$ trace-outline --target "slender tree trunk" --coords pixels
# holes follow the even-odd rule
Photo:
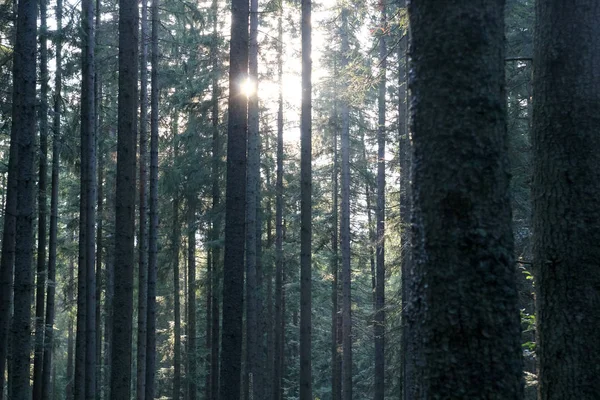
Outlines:
[[[66,400],[72,400],[74,397],[74,339],[73,341],[74,333],[74,325],[73,318],[70,314],[68,318],[67,349],[67,359],[66,376],[67,380],[66,391]],[[75,269],[73,260],[69,258],[69,281],[67,289],[67,296],[68,306],[70,309],[75,301],[74,296],[74,288],[75,284],[74,269]]]
[[[258,342],[259,338],[258,327],[258,317],[257,298],[261,289],[257,286],[257,258],[256,254],[257,244],[257,194],[260,176],[260,159],[258,146],[259,138],[258,77],[258,0],[250,0],[249,61],[248,59],[249,71],[248,78],[254,87],[248,99],[248,156],[246,205],[247,209],[246,220],[246,363],[246,380],[250,393],[248,399],[257,399],[263,397],[259,391],[260,386],[257,382],[257,376],[260,367],[258,363]]]
[[[148,296],[148,232],[147,228],[148,214],[147,188],[148,180],[148,140],[147,136],[148,118],[148,61],[148,0],[141,0],[140,76],[140,111],[139,134],[139,187],[138,260],[138,309],[137,330],[136,395],[138,400],[144,400],[146,393],[146,366],[147,318],[148,312],[147,308]]]
[[[211,397],[207,400],[219,400],[219,357],[220,323],[220,300],[219,296],[220,284],[219,271],[221,263],[221,247],[217,243],[219,239],[221,230],[220,189],[219,184],[221,176],[220,171],[221,143],[219,131],[219,93],[218,34],[218,0],[213,0],[211,13],[213,33],[210,51],[212,70],[212,95],[211,104],[212,144],[211,174],[212,178],[212,221],[211,240],[213,244],[211,251],[212,259],[211,304],[211,330],[211,373]]]
[[[311,0],[302,0],[302,22],[301,26],[302,38],[302,95],[301,118],[301,218],[300,285],[300,377],[300,400],[312,400],[312,322],[311,318],[312,302],[312,281],[311,277],[312,249],[312,133],[312,66],[311,55],[312,51],[311,12]]]
[[[597,167],[600,161],[599,119],[596,105],[600,100],[600,76],[597,71],[600,64],[600,27],[597,22],[600,17],[600,5],[593,1],[570,2],[554,0],[536,3],[536,25],[534,47],[533,151],[534,159],[533,192],[534,261],[536,297],[539,368],[538,398],[542,400],[595,398],[600,391],[600,382],[595,378],[599,372],[600,344],[594,339],[600,327],[597,312],[600,302],[600,275],[597,261],[600,254],[597,244],[600,237],[598,197],[600,193],[600,175]]]
[[[98,164],[95,172],[96,176],[96,202],[97,206],[95,218],[96,230],[96,265],[95,274],[96,278],[95,297],[96,344],[95,348],[96,356],[96,389],[95,399],[100,400],[104,387],[102,368],[103,363],[102,354],[102,316],[101,312],[102,302],[102,267],[103,259],[102,255],[104,246],[103,239],[103,228],[104,216],[102,212],[103,206],[103,198],[104,194],[103,189],[104,147],[103,149],[104,138],[101,132],[103,122],[103,118],[101,110],[102,102],[102,83],[99,75],[98,68],[94,68],[94,111],[95,133],[96,137],[95,144],[97,162]],[[101,4],[102,0],[95,0],[95,32],[99,32],[101,19]],[[95,34],[95,52],[98,49],[99,35]]]
[[[47,278],[48,282],[46,304],[45,328],[42,381],[42,400],[49,400],[52,396],[51,374],[53,369],[52,359],[53,355],[53,346],[55,307],[56,279],[57,246],[58,226],[58,203],[60,148],[60,142],[61,138],[60,129],[62,78],[62,41],[61,37],[62,31],[62,0],[58,0],[56,7],[57,36],[55,45],[56,57],[55,88],[53,111],[53,134],[51,180],[51,194],[49,244],[48,273]]]
[[[351,265],[350,242],[350,184],[349,129],[349,108],[347,96],[344,96],[341,106],[341,121],[342,125],[341,136],[341,193],[342,191],[340,228],[342,263],[342,290],[343,294],[342,315],[342,339],[343,343],[342,364],[342,400],[352,400],[352,335],[351,330],[352,326],[351,315]],[[348,31],[348,9],[344,8],[342,12],[342,25],[341,29],[342,45],[342,58],[341,67],[343,72],[348,65],[349,50]]]
[[[188,197],[188,219],[187,223],[188,241],[188,281],[187,314],[187,362],[188,400],[195,400],[197,392],[197,355],[196,332],[196,288],[197,290],[196,276],[196,213],[195,215],[196,205],[195,194]]]
[[[153,0],[151,8],[152,27],[151,38],[151,111],[150,130],[151,134],[150,143],[150,200],[149,231],[148,278],[148,300],[147,309],[148,313],[147,320],[148,327],[147,334],[146,399],[150,400],[155,398],[156,349],[156,300],[158,241],[158,151],[159,138],[158,133],[159,92],[158,69],[158,31],[159,27],[158,0]]]
[[[247,100],[238,84],[246,76],[248,68],[248,1],[232,0],[232,16],[230,50],[228,129],[227,162],[227,182],[226,186],[224,274],[227,278],[223,280],[223,319],[220,385],[220,399],[237,399],[240,394],[241,355],[242,349],[242,328],[244,273],[244,252],[240,250],[244,248],[245,236],[246,170],[246,160]]]
[[[39,4],[40,12],[40,29],[39,33],[40,47],[40,104],[38,112],[39,118],[39,150],[38,205],[37,269],[36,292],[34,364],[33,373],[33,398],[42,399],[42,382],[45,328],[44,320],[45,314],[45,299],[47,272],[46,255],[47,233],[47,175],[48,143],[48,65],[47,30],[47,4],[45,0],[40,0]]]
[[[278,18],[278,85],[279,89],[278,98],[277,131],[277,149],[276,162],[277,166],[276,181],[276,222],[275,255],[276,270],[275,275],[275,293],[274,312],[275,316],[274,337],[273,391],[272,396],[273,400],[282,400],[283,352],[284,325],[283,318],[283,261],[283,189],[283,128],[283,65],[282,57],[283,49],[283,40],[282,17],[283,13],[282,4],[281,2]]]
[[[31,303],[33,292],[33,239],[34,191],[35,183],[34,172],[36,96],[36,18],[37,2],[33,0],[21,0],[18,4],[16,39],[13,63],[13,87],[12,129],[11,136],[17,139],[11,146],[18,146],[18,165],[16,203],[16,231],[13,316],[11,333],[12,339],[11,348],[10,383],[12,399],[25,399],[30,397],[30,377],[31,327]]]
[[[483,3],[466,1],[442,3],[437,1],[423,0],[409,3],[411,31],[411,119],[413,147],[413,243],[415,278],[411,290],[409,328],[419,343],[414,359],[416,393],[412,399],[452,398],[485,399],[521,399],[523,395],[519,312],[513,255],[508,164],[506,145],[506,114],[504,84],[504,0]]]
[[[340,290],[339,279],[339,253],[338,249],[339,239],[339,215],[338,211],[339,199],[339,190],[338,186],[339,180],[338,149],[338,118],[337,95],[334,101],[333,113],[331,123],[333,136],[332,139],[333,161],[332,172],[332,234],[331,239],[332,253],[331,257],[332,287],[332,319],[331,324],[332,337],[331,342],[332,350],[332,400],[341,400],[341,350],[340,346],[341,336],[341,331],[339,326],[341,319],[341,311],[339,301],[339,294]],[[337,76],[337,64],[334,67],[334,76]]]
[[[379,70],[378,105],[378,126],[377,141],[378,145],[377,168],[376,248],[376,272],[374,333],[375,337],[375,377],[374,400],[383,400],[385,395],[385,274],[385,211],[386,201],[385,197],[386,179],[385,149],[386,143],[386,95],[387,47],[386,40],[388,31],[387,24],[386,3],[382,1],[379,5],[380,9],[380,15],[381,35],[379,39]]]
[[[206,293],[206,303],[205,350],[206,353],[204,357],[205,371],[205,386],[204,391],[206,399],[212,399],[212,390],[211,385],[212,381],[211,376],[212,369],[210,363],[211,363],[212,335],[212,288],[212,275],[213,273],[212,268],[213,264],[212,257],[213,255],[211,251],[207,251],[207,271],[204,284]],[[207,234],[212,236],[212,231]]]
[[[173,281],[174,303],[174,366],[173,397],[174,400],[179,400],[181,392],[181,327],[180,304],[180,281],[179,258],[181,234],[180,226],[179,213],[180,201],[178,192],[176,191],[173,201],[173,227],[171,240],[173,263]],[[177,131],[175,123],[173,124],[174,159],[178,158]]]
[[[111,388],[111,396],[115,399],[126,399],[130,398],[131,374],[131,355],[133,304],[133,294],[134,232],[135,224],[136,132],[138,65],[138,11],[137,2],[132,0],[119,0],[119,81],[118,112],[117,171],[115,241],[115,253],[112,343]]]
[[[400,34],[397,50],[398,66],[398,128],[400,179],[399,209],[400,213],[400,234],[401,246],[400,250],[401,264],[401,279],[402,331],[401,348],[402,400],[411,400],[412,390],[415,386],[414,365],[412,358],[414,351],[415,336],[410,333],[408,321],[409,316],[408,309],[410,294],[410,280],[412,268],[411,257],[412,251],[410,229],[410,217],[412,205],[412,196],[410,172],[412,156],[411,144],[407,124],[407,69],[408,59],[407,54],[408,36],[408,30],[406,27]],[[398,5],[400,13],[406,14],[406,0],[401,0]]]

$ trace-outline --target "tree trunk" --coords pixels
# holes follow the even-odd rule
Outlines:
[[[212,157],[211,164],[212,186],[212,213],[213,217],[211,234],[213,246],[211,250],[212,260],[211,307],[211,330],[211,373],[211,397],[207,400],[219,400],[219,354],[220,332],[220,300],[219,296],[220,284],[221,247],[218,243],[221,229],[220,202],[220,189],[219,184],[221,175],[220,170],[221,144],[219,128],[219,89],[218,40],[218,0],[213,0],[212,4],[213,32],[210,54],[213,71],[212,82],[211,116],[212,128]]]
[[[380,17],[381,33],[379,39],[379,74],[378,101],[378,124],[377,141],[378,145],[377,166],[376,248],[376,273],[374,329],[375,343],[375,367],[374,400],[383,400],[385,393],[385,277],[385,202],[386,176],[385,149],[386,143],[386,93],[387,49],[386,38],[388,33],[386,7],[386,3],[381,1],[379,5],[380,9]]]
[[[260,175],[260,158],[258,146],[259,140],[259,126],[258,81],[258,0],[250,0],[250,15],[249,56],[248,63],[249,69],[248,78],[254,88],[248,98],[248,148],[247,152],[248,156],[246,198],[246,300],[246,362],[245,381],[248,385],[249,393],[247,399],[262,399],[261,388],[257,381],[260,366],[258,361],[258,342],[259,338],[258,327],[258,317],[257,298],[261,289],[257,284],[257,212],[258,207],[257,198]]]
[[[275,293],[274,312],[275,316],[274,333],[274,357],[272,395],[273,400],[282,400],[283,349],[284,328],[283,315],[283,227],[283,158],[284,154],[283,141],[283,66],[282,56],[283,50],[282,8],[280,8],[278,18],[278,91],[277,138],[277,149],[276,162],[277,166],[276,181],[276,223],[275,254],[276,271],[275,272]]]
[[[131,352],[133,305],[133,280],[135,215],[136,147],[137,86],[138,78],[138,11],[137,2],[132,0],[119,0],[119,80],[118,113],[117,168],[115,244],[114,292],[113,307],[112,353],[111,380],[111,397],[117,399],[126,399],[130,398],[131,374]]]
[[[33,0],[21,0],[18,4],[18,13],[13,65],[13,97],[11,138],[17,138],[10,146],[18,146],[18,163],[16,205],[14,296],[13,309],[10,377],[11,399],[25,399],[31,396],[30,388],[31,314],[31,301],[33,293],[33,276],[32,271],[34,234],[33,229],[34,201],[34,191],[35,183],[33,167],[34,161],[36,101],[36,18],[37,2]]]
[[[301,215],[300,284],[300,389],[300,400],[312,400],[312,322],[311,318],[312,302],[312,281],[311,277],[312,249],[312,125],[312,67],[311,54],[312,50],[311,11],[311,0],[302,0],[302,22],[301,26],[302,40],[302,95],[301,118]]]
[[[342,263],[342,290],[343,294],[342,315],[342,339],[343,343],[342,364],[342,400],[352,400],[352,357],[351,284],[350,224],[350,173],[349,108],[347,96],[345,93],[341,106],[341,121],[342,125],[341,136],[341,193],[342,191],[340,228]],[[349,62],[348,20],[349,10],[345,7],[342,11],[342,25],[341,29],[342,45],[342,59],[341,66],[343,73],[348,73],[345,71]]]
[[[173,227],[171,240],[173,263],[173,281],[174,303],[174,367],[173,390],[173,400],[179,400],[181,392],[181,332],[180,297],[180,280],[179,260],[181,233],[179,217],[179,192],[176,190],[173,201]],[[178,155],[177,134],[175,123],[173,123],[174,158],[176,159]],[[176,121],[177,115],[174,119]]]
[[[74,397],[74,342],[73,338],[74,334],[74,326],[72,314],[71,312],[68,318],[67,349],[67,360],[66,375],[67,383],[65,393],[66,391],[66,400],[72,400]],[[67,300],[70,308],[72,306],[75,300],[74,299],[74,288],[75,284],[74,269],[74,263],[72,259],[69,259],[69,279],[67,289]]]
[[[146,368],[147,320],[148,312],[147,308],[148,298],[148,232],[147,228],[148,214],[147,186],[148,182],[148,140],[147,136],[148,118],[148,61],[148,0],[141,0],[140,72],[140,111],[139,134],[139,217],[138,227],[139,231],[137,240],[138,248],[138,308],[137,330],[136,395],[137,400],[144,400],[146,393]]]
[[[46,256],[47,230],[47,189],[48,127],[48,65],[47,30],[47,4],[45,0],[40,0],[39,4],[40,10],[40,29],[39,33],[40,47],[40,84],[39,129],[39,144],[40,148],[39,157],[38,200],[37,274],[36,289],[35,324],[35,336],[33,382],[33,398],[42,399],[42,385],[45,326],[44,322],[45,312],[45,299],[47,271]]]
[[[51,194],[49,244],[48,273],[47,278],[48,282],[46,304],[45,329],[42,380],[42,400],[49,400],[52,396],[51,374],[53,369],[52,359],[53,355],[53,345],[55,309],[56,277],[57,246],[58,228],[58,203],[60,148],[61,135],[60,129],[62,78],[62,41],[61,37],[62,31],[62,0],[58,0],[56,12],[57,33],[55,46],[56,56],[55,89],[53,112],[53,132],[51,182]]]
[[[415,276],[411,289],[409,331],[420,341],[414,359],[416,391],[412,399],[453,398],[486,399],[521,399],[523,394],[519,312],[517,302],[510,207],[508,162],[506,148],[506,117],[504,83],[504,0],[481,3],[465,1],[441,4],[437,1],[423,0],[409,3],[411,31],[411,118],[413,146],[413,247]]]
[[[197,374],[196,369],[197,361],[196,328],[196,290],[197,286],[196,279],[196,224],[195,213],[196,203],[195,194],[188,197],[188,219],[187,223],[188,243],[188,275],[187,320],[187,362],[188,400],[195,400],[197,392]]]
[[[245,236],[246,170],[246,160],[247,100],[238,84],[246,76],[248,67],[248,1],[233,0],[230,49],[227,167],[227,181],[226,185],[224,275],[228,278],[223,280],[223,318],[220,384],[220,399],[237,399],[240,394],[243,301],[244,273],[244,252],[240,250],[244,248]]]
[[[150,199],[148,272],[147,331],[146,399],[151,400],[155,398],[156,352],[156,293],[158,261],[158,171],[159,164],[158,153],[159,138],[158,134],[159,112],[159,96],[158,63],[159,52],[158,47],[158,31],[159,27],[158,0],[153,0],[151,7],[152,28],[151,35],[151,110],[150,131],[151,135],[150,142]]]
[[[597,261],[600,254],[597,244],[600,237],[598,198],[600,191],[598,164],[600,160],[599,120],[596,106],[600,100],[600,78],[598,71],[600,60],[600,27],[597,22],[600,17],[600,6],[594,1],[571,2],[555,0],[537,3],[534,64],[533,141],[534,170],[533,179],[533,217],[534,239],[533,246],[536,296],[539,368],[538,398],[542,400],[595,398],[600,391],[600,382],[595,378],[599,371],[600,344],[595,340],[600,324],[596,316],[600,301],[600,274],[597,268]]]

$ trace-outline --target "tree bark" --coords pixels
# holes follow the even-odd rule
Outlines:
[[[341,121],[342,125],[341,136],[341,192],[342,196],[341,203],[341,214],[340,229],[342,264],[342,291],[343,295],[342,314],[342,340],[343,344],[342,355],[342,400],[352,400],[352,348],[351,289],[351,280],[350,215],[350,165],[349,114],[348,93],[344,93],[341,105]],[[341,32],[342,42],[342,57],[341,68],[344,74],[349,62],[348,17],[349,10],[343,7]]]
[[[141,0],[140,61],[140,111],[139,134],[139,208],[138,238],[137,242],[138,248],[138,314],[137,325],[136,399],[144,400],[146,393],[147,321],[148,312],[147,308],[148,300],[148,203],[147,195],[148,175],[148,140],[147,136],[148,118],[148,44],[148,0]]]
[[[152,21],[151,30],[151,96],[150,143],[150,193],[148,266],[147,337],[146,395],[146,399],[150,400],[155,398],[156,352],[156,314],[157,310],[156,295],[158,260],[158,226],[159,222],[158,205],[158,170],[159,166],[158,155],[159,136],[158,132],[159,116],[159,102],[158,59],[159,55],[158,42],[159,16],[158,4],[159,0],[153,0],[151,7],[151,17]]]
[[[195,213],[196,203],[195,194],[188,197],[188,219],[187,223],[188,243],[188,275],[187,308],[187,371],[188,391],[187,400],[195,400],[197,392],[197,374],[196,369],[197,361],[196,328],[196,289],[197,285],[196,280],[196,222]]]
[[[137,104],[138,60],[138,11],[137,2],[132,0],[119,0],[119,80],[118,115],[117,167],[114,286],[112,338],[111,393],[113,399],[126,399],[130,398],[131,374],[131,352],[133,305],[133,281],[136,177],[136,126]]]
[[[46,255],[47,233],[47,175],[48,143],[48,70],[47,25],[47,4],[45,0],[40,0],[39,6],[40,10],[40,28],[39,32],[40,48],[40,104],[38,112],[39,120],[39,138],[38,213],[37,273],[36,288],[34,365],[33,372],[33,397],[40,400],[43,394],[42,389],[43,361],[45,328],[44,320],[45,314],[45,299],[47,272]]]
[[[10,144],[19,148],[16,152],[18,156],[17,175],[15,245],[14,270],[14,297],[11,335],[12,341],[11,346],[10,385],[12,398],[25,399],[31,396],[29,380],[31,341],[31,301],[33,293],[33,276],[32,271],[34,234],[33,230],[34,196],[35,183],[33,161],[34,159],[36,108],[36,20],[37,2],[33,0],[21,0],[18,4],[16,38],[13,63],[13,97],[11,138],[18,139]]]
[[[42,400],[52,399],[51,375],[53,367],[52,361],[53,353],[54,324],[55,314],[56,272],[58,225],[58,200],[61,127],[60,119],[61,113],[62,69],[62,0],[58,0],[56,6],[56,14],[57,32],[55,45],[56,59],[55,84],[55,91],[53,109],[53,134],[51,180],[51,195],[49,241],[48,274],[47,278],[48,282],[46,304],[45,328],[42,381]]]
[[[312,146],[312,63],[311,59],[312,47],[311,14],[311,0],[302,0],[301,4],[302,12],[301,32],[302,36],[302,94],[301,117],[301,180],[300,184],[301,194],[300,268],[300,352],[300,400],[312,400],[312,321],[311,317],[312,303],[312,264]]]
[[[411,121],[413,145],[413,233],[414,279],[411,289],[409,330],[419,342],[414,359],[416,392],[412,394],[412,399],[453,398],[484,399],[521,399],[523,394],[519,312],[515,276],[506,137],[506,113],[504,83],[504,0],[482,3],[463,1],[442,4],[436,1],[423,0],[409,3],[411,34],[411,72],[409,84],[411,96]]]
[[[74,328],[73,317],[69,314],[68,321],[67,344],[67,357],[66,376],[67,382],[65,391],[66,393],[66,400],[72,400],[74,397],[74,342],[73,338],[74,334]],[[69,258],[69,279],[67,289],[67,300],[70,308],[75,301],[74,296],[74,288],[75,284],[74,269],[75,269],[73,260]]]
[[[376,227],[376,273],[374,329],[375,343],[375,367],[374,400],[383,400],[385,395],[385,326],[386,320],[385,305],[385,215],[386,199],[385,195],[386,185],[386,168],[385,157],[386,135],[386,98],[387,46],[386,40],[388,32],[387,22],[386,3],[382,0],[379,5],[380,9],[380,27],[381,31],[379,39],[379,74],[378,97],[378,123],[377,142],[378,146],[377,163],[377,188]]]
[[[229,91],[227,162],[227,174],[225,216],[224,276],[228,278],[223,280],[223,310],[222,343],[220,378],[220,399],[234,399],[240,396],[241,363],[244,272],[244,252],[240,250],[245,245],[246,163],[247,99],[242,93],[239,84],[246,76],[248,68],[248,1],[232,0],[232,16],[230,50]]]
[[[594,1],[571,2],[554,0],[536,3],[536,24],[534,46],[533,156],[534,160],[533,193],[534,262],[537,318],[537,353],[539,357],[539,386],[538,398],[542,400],[594,398],[600,390],[600,383],[595,378],[599,371],[600,343],[594,340],[600,327],[596,312],[599,306],[600,274],[597,269],[597,261],[600,254],[597,244],[600,237],[600,228],[596,222],[600,216],[597,199],[600,194],[599,172],[597,166],[600,159],[600,140],[597,135],[600,124],[596,106],[600,101],[600,78],[598,71],[600,60],[600,26],[596,23],[600,17],[600,6]]]

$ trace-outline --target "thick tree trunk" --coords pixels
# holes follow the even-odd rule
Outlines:
[[[598,198],[600,194],[600,140],[598,133],[600,126],[597,109],[600,99],[600,77],[598,70],[600,63],[600,5],[594,1],[569,2],[561,0],[555,0],[536,3],[536,26],[534,64],[533,142],[534,167],[533,190],[534,263],[536,296],[539,368],[539,400],[565,400],[595,398],[600,392],[600,383],[596,378],[600,370],[600,343],[595,339],[600,328],[598,313],[600,305],[600,274],[598,270],[600,227],[597,223],[600,213]]]
[[[302,95],[301,118],[301,179],[300,183],[301,195],[300,270],[300,378],[300,400],[312,400],[312,321],[311,317],[312,303],[312,264],[312,137],[312,66],[311,55],[312,51],[311,12],[311,0],[302,0],[302,22],[301,26],[302,40]]]
[[[446,3],[430,0],[409,3],[412,72],[410,81],[413,152],[413,243],[415,278],[411,288],[409,330],[420,343],[413,358],[416,390],[411,399],[454,398],[485,399],[521,399],[523,394],[519,312],[515,276],[506,140],[504,76],[504,1],[475,2],[465,1]]]
[[[243,293],[244,281],[244,252],[240,250],[244,248],[245,236],[246,170],[246,161],[247,99],[242,93],[239,84],[246,76],[248,67],[248,1],[232,0],[232,16],[230,50],[229,91],[227,162],[227,181],[226,185],[224,275],[228,278],[223,280],[223,309],[222,344],[220,376],[220,399],[236,399],[240,394],[242,339]]]
[[[131,374],[131,352],[133,305],[133,282],[136,175],[136,132],[138,65],[138,2],[131,0],[119,0],[119,75],[118,120],[116,200],[115,249],[114,288],[111,355],[112,359],[111,372],[111,396],[115,399],[126,399],[130,398]]]
[[[45,312],[45,299],[47,272],[46,255],[47,231],[47,175],[48,143],[48,70],[47,25],[47,4],[45,0],[40,0],[39,4],[40,10],[40,30],[39,34],[40,46],[40,104],[38,112],[39,120],[39,154],[38,201],[37,273],[36,288],[34,366],[33,371],[33,398],[42,399],[42,385],[45,326],[44,322]]]
[[[158,170],[159,165],[158,154],[159,137],[158,133],[159,115],[159,96],[158,63],[159,52],[158,47],[159,12],[158,7],[158,0],[152,0],[151,15],[152,22],[151,29],[151,96],[150,143],[150,192],[148,266],[147,336],[146,375],[146,399],[151,400],[155,398],[156,352],[156,315],[157,307],[156,303],[158,258]]]
[[[377,193],[376,222],[376,273],[375,302],[374,334],[375,338],[375,367],[374,400],[383,400],[385,393],[385,277],[385,212],[386,200],[385,196],[386,180],[385,148],[386,144],[386,98],[387,46],[386,40],[388,32],[386,8],[386,3],[382,0],[379,5],[380,9],[380,18],[381,32],[379,40],[379,65],[378,110],[378,123],[377,142],[378,146],[377,163]]]
[[[13,316],[11,334],[12,341],[11,346],[10,384],[12,399],[25,399],[30,397],[31,309],[31,303],[33,292],[33,241],[34,189],[35,185],[34,170],[36,103],[36,18],[37,2],[33,0],[21,0],[18,4],[16,39],[13,63],[13,97],[11,138],[17,139],[10,146],[18,146],[18,164],[16,201],[15,258]]]
[[[341,134],[341,213],[340,230],[342,265],[342,291],[343,295],[342,314],[342,340],[343,344],[342,363],[342,400],[352,400],[352,345],[351,292],[351,278],[350,229],[350,144],[349,108],[347,96],[345,95],[341,103],[341,121],[342,125]],[[345,7],[342,11],[342,25],[341,29],[342,45],[342,59],[341,66],[343,72],[348,65],[349,61],[348,19],[349,10]]]
[[[147,136],[148,118],[148,70],[147,66],[148,56],[148,0],[141,0],[140,63],[140,111],[139,134],[139,201],[138,205],[139,217],[138,227],[139,231],[137,240],[138,250],[138,308],[137,329],[136,396],[137,400],[144,400],[146,393],[146,357],[147,327],[148,277],[148,232],[147,228],[148,214],[147,186],[148,182],[148,140]]]
[[[42,380],[42,400],[49,400],[52,396],[51,374],[53,367],[52,361],[53,353],[53,346],[55,307],[56,279],[57,246],[58,228],[58,203],[60,148],[61,135],[60,130],[62,79],[62,41],[60,36],[62,32],[62,0],[58,0],[56,13],[57,33],[55,46],[56,56],[55,89],[53,112],[53,134],[51,180],[51,196],[49,236],[48,281],[46,304],[45,329]]]

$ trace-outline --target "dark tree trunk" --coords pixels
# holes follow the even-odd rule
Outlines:
[[[68,321],[67,346],[67,358],[66,377],[67,381],[66,388],[66,400],[72,400],[74,397],[74,342],[73,338],[74,334],[74,324],[73,317],[69,314]],[[71,308],[75,300],[74,295],[75,278],[74,273],[74,263],[71,258],[69,261],[69,279],[67,289],[67,297],[68,307]]]
[[[47,271],[46,256],[47,230],[47,175],[48,143],[48,70],[47,25],[47,4],[45,0],[40,0],[39,4],[40,10],[40,29],[39,33],[40,47],[40,103],[38,112],[39,120],[39,152],[38,203],[37,272],[36,288],[34,364],[33,373],[33,398],[42,399],[42,385],[45,326],[44,322],[45,312],[45,299]]]
[[[312,321],[311,317],[312,301],[312,281],[311,277],[312,261],[312,140],[312,67],[311,54],[312,50],[311,13],[311,0],[302,0],[302,22],[301,26],[302,40],[302,95],[301,118],[301,229],[300,236],[301,240],[300,259],[300,342],[300,400],[312,400]]]
[[[349,109],[348,100],[345,95],[341,105],[341,121],[342,125],[341,136],[341,192],[342,196],[340,229],[342,264],[342,291],[343,295],[342,314],[342,339],[343,345],[342,352],[342,400],[352,400],[352,343],[351,296],[351,276],[350,231],[350,170]],[[343,72],[347,67],[349,62],[348,17],[349,10],[345,7],[342,11],[342,25],[341,29],[342,45],[342,60],[341,67]]]
[[[533,182],[533,216],[534,242],[533,246],[536,296],[539,368],[539,400],[565,400],[595,398],[600,392],[600,383],[596,378],[599,372],[600,343],[595,339],[600,328],[597,311],[600,306],[600,274],[598,270],[600,227],[597,223],[600,213],[598,198],[600,194],[600,140],[598,133],[600,126],[597,109],[600,99],[600,77],[598,70],[600,63],[600,5],[594,1],[571,2],[555,0],[536,3],[536,26],[534,63],[533,142],[534,169]]]
[[[386,143],[386,93],[387,49],[386,38],[388,33],[386,7],[386,3],[382,0],[379,5],[380,9],[380,15],[381,35],[379,39],[379,65],[378,110],[378,124],[377,141],[378,145],[377,164],[377,188],[376,227],[376,273],[374,329],[375,343],[375,367],[374,400],[383,400],[385,393],[385,277],[385,211],[386,201],[385,197],[386,179],[385,149]]]
[[[504,0],[482,3],[465,1],[444,3],[423,0],[409,3],[411,31],[411,60],[410,91],[412,96],[411,117],[413,148],[413,246],[415,277],[411,289],[409,330],[420,342],[413,357],[416,390],[411,399],[453,398],[484,399],[521,399],[523,394],[519,312],[515,277],[506,140],[504,76]]]
[[[139,231],[137,240],[138,250],[138,309],[137,329],[136,396],[137,400],[144,400],[146,393],[146,366],[147,318],[148,312],[147,308],[148,298],[148,205],[147,195],[148,175],[148,139],[147,135],[148,119],[148,40],[148,0],[141,0],[140,63],[140,110],[139,133],[139,201],[138,205],[139,215],[138,227]]]
[[[95,224],[96,230],[96,263],[95,274],[96,278],[95,297],[96,344],[95,348],[96,356],[96,389],[95,399],[100,400],[104,387],[102,368],[103,363],[102,352],[102,315],[101,311],[102,303],[102,290],[103,286],[102,279],[103,247],[104,249],[103,227],[104,217],[102,212],[103,208],[104,150],[103,145],[104,141],[104,137],[100,134],[103,121],[101,110],[102,100],[102,85],[97,68],[94,68],[94,98],[95,96],[94,109],[95,135],[96,136],[95,145],[97,162],[96,175],[96,204],[97,204]],[[95,0],[95,32],[99,31],[101,19],[101,4],[102,0]],[[95,49],[98,49],[99,35],[95,34]]]
[[[221,246],[217,244],[221,230],[220,189],[219,184],[221,176],[220,171],[221,143],[219,131],[219,94],[218,35],[218,0],[213,0],[212,4],[213,32],[211,46],[212,82],[211,116],[212,130],[212,158],[211,162],[212,188],[212,221],[211,240],[213,244],[211,251],[212,258],[211,307],[211,330],[211,369],[210,373],[211,381],[211,397],[207,400],[219,400],[219,354],[220,332],[220,300],[219,295],[220,287]]]
[[[223,319],[220,379],[220,399],[237,399],[240,395],[242,340],[243,293],[244,281],[244,252],[239,249],[244,249],[245,235],[246,169],[247,99],[241,92],[238,83],[246,76],[248,68],[248,2],[243,0],[233,0],[230,51],[227,163],[227,182],[226,186],[224,274],[227,278],[223,280]]]
[[[126,399],[130,398],[132,347],[133,290],[134,248],[136,175],[136,134],[138,63],[138,2],[131,0],[119,0],[119,77],[117,163],[115,243],[114,292],[112,321],[111,366],[111,396],[115,399]]]
[[[196,327],[196,290],[197,286],[196,279],[196,214],[195,216],[196,201],[192,194],[188,199],[188,219],[187,223],[188,243],[188,280],[187,303],[187,349],[186,353],[187,359],[187,400],[195,400],[197,392],[197,374],[196,370],[197,362]]]
[[[61,37],[62,31],[62,0],[57,0],[56,13],[57,33],[55,46],[56,56],[55,89],[53,112],[53,134],[51,180],[51,195],[49,241],[48,275],[47,277],[48,283],[46,303],[45,330],[42,381],[42,400],[52,399],[51,375],[53,367],[52,363],[55,308],[56,278],[57,245],[58,227],[58,203],[60,148],[61,135],[60,130],[62,79],[62,41]]]
[[[249,58],[248,63],[249,69],[248,78],[255,88],[248,97],[248,153],[246,206],[247,210],[246,217],[246,356],[245,382],[248,386],[249,392],[247,399],[252,399],[264,398],[260,392],[261,386],[257,379],[260,367],[259,363],[258,342],[259,338],[258,325],[258,309],[257,305],[260,289],[257,284],[257,228],[258,190],[260,175],[260,158],[258,146],[259,142],[259,122],[258,85],[258,0],[250,0]]]
[[[36,16],[37,4],[36,0],[21,0],[18,4],[18,12],[13,65],[13,97],[11,138],[17,139],[10,146],[18,146],[16,153],[18,155],[17,174],[15,247],[14,268],[14,297],[13,308],[10,376],[11,399],[25,399],[30,397],[31,303],[33,292],[33,240],[34,190],[35,186],[34,169],[36,105]]]
[[[159,54],[158,45],[158,31],[159,27],[158,0],[153,0],[151,7],[152,30],[151,35],[151,96],[150,143],[150,191],[148,269],[147,335],[146,382],[146,399],[151,400],[155,398],[156,350],[156,293],[158,261],[158,172],[158,151],[159,139],[158,132],[159,114],[159,103],[158,58]]]
[[[181,327],[180,294],[180,279],[179,260],[181,233],[179,215],[180,200],[178,191],[175,192],[173,202],[173,227],[171,240],[173,263],[173,281],[174,303],[174,368],[173,391],[173,400],[179,400],[181,393]],[[177,129],[173,129],[174,157],[176,159],[178,155],[177,134]]]

